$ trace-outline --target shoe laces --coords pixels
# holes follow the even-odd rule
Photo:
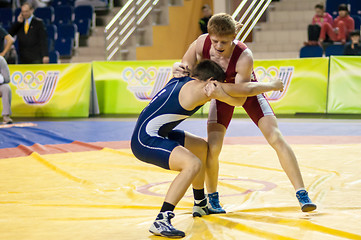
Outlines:
[[[301,191],[303,192],[299,192],[299,194],[297,196],[300,202],[307,203],[311,203],[311,202],[306,191]]]
[[[218,198],[209,197],[209,201],[212,207],[215,208],[221,208],[220,203]]]
[[[174,218],[174,213],[170,212],[166,212],[165,214],[165,218],[164,219],[169,225],[168,227],[173,230],[176,230],[171,223],[171,219]]]

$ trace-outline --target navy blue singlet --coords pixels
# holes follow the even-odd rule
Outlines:
[[[184,146],[184,140],[185,136],[184,131],[177,130],[173,130],[177,125],[196,112],[201,106],[197,107],[191,111],[186,110],[179,104],[179,93],[184,84],[195,79],[188,77],[184,77],[171,79],[163,89],[159,91],[141,113],[134,129],[131,141],[131,148],[133,153],[139,160],[159,166],[166,169],[169,169],[169,158],[170,154],[174,148],[180,145]]]

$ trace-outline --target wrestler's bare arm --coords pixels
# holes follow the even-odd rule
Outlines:
[[[247,48],[242,54],[237,62],[236,67],[237,75],[236,73],[235,83],[224,83],[220,84],[225,93],[222,94],[223,99],[224,98],[231,102],[224,101],[231,105],[238,106],[242,105],[245,101],[247,96],[254,96],[265,92],[272,91],[282,91],[284,87],[283,82],[279,79],[273,79],[269,82],[251,82],[251,76],[253,69],[253,59],[252,52]],[[232,97],[231,99],[224,94],[226,94]]]
[[[221,101],[233,106],[240,106],[238,98],[236,98],[232,97],[225,92],[221,86],[221,83],[216,81],[212,81],[206,85],[205,90],[206,95],[211,98]]]
[[[179,102],[182,107],[187,110],[192,110],[198,106],[205,104],[208,101],[212,99],[210,97],[206,95],[205,87],[209,81],[203,81],[199,80],[195,79],[197,80],[187,82],[182,88],[179,94]]]
[[[189,47],[182,59],[182,62],[176,62],[173,66],[172,72],[174,77],[180,77],[189,76],[190,74],[191,69],[196,65],[197,61],[195,47],[196,43],[196,39]]]
[[[202,58],[202,52],[203,46],[206,36],[207,35],[201,35],[191,44],[186,52],[183,57],[181,63],[177,63],[173,65],[173,76],[176,77],[180,77],[189,76],[190,71]]]
[[[251,82],[251,77],[253,69],[253,57],[252,52],[247,48],[242,54],[238,62],[237,63],[236,68],[237,74],[235,80],[235,84],[222,84],[222,88],[226,91],[225,92],[233,97],[241,97],[254,96],[265,92],[272,91],[283,91],[284,85],[280,79],[273,79],[269,82]]]
[[[246,49],[241,55],[238,60],[236,66],[236,72],[235,83],[226,83],[222,84],[222,88],[230,95],[236,97],[241,97],[248,96],[244,94],[247,93],[244,88],[244,83],[250,82],[253,68],[253,59],[252,52],[248,49]]]
[[[241,55],[238,60],[236,64],[236,72],[235,83],[222,83],[221,86],[224,91],[227,95],[222,94],[223,101],[230,105],[237,106],[242,106],[246,100],[246,96],[248,96],[247,90],[245,88],[244,83],[249,83],[251,77],[253,66],[253,57],[251,51],[247,48]],[[218,101],[219,100],[217,96]]]
[[[278,77],[267,82],[262,83],[258,82],[250,82],[240,83],[243,89],[242,91],[244,96],[254,96],[265,92],[272,91],[283,91],[284,86],[282,81]],[[214,81],[210,82],[212,83],[206,85],[205,91],[206,89],[206,95],[212,98],[214,98],[227,103],[228,105],[238,106],[243,104],[242,100],[245,97],[234,97],[228,94],[223,88],[224,84]]]
[[[195,66],[197,62],[196,51],[196,46],[197,40],[195,40],[189,47],[188,49],[184,55],[182,59],[182,62],[183,64],[191,69]]]
[[[206,38],[207,35],[205,34],[200,36],[190,45],[190,46],[187,51],[184,55],[182,59],[182,63],[186,65],[191,69],[202,59],[202,53],[204,42]]]

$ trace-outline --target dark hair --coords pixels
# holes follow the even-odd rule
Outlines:
[[[211,8],[208,4],[204,4],[201,9],[204,10],[204,9],[208,9],[209,8],[210,9]]]
[[[316,8],[323,10],[324,10],[324,6],[321,2],[320,4],[316,4],[315,7]]]
[[[353,36],[360,36],[360,31],[359,30],[355,30],[350,33],[350,37]]]
[[[226,78],[225,72],[223,70],[217,63],[211,60],[206,59],[199,62],[192,71],[190,76],[198,79],[204,81],[209,80],[207,79],[212,78],[220,82],[224,82]]]
[[[338,11],[345,11],[349,12],[348,8],[346,4],[340,4],[338,8]]]

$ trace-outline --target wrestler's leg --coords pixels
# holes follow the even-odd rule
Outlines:
[[[185,132],[185,142],[184,147],[189,150],[196,156],[200,159],[202,164],[201,168],[199,172],[192,182],[193,188],[198,189],[203,189],[204,187],[205,175],[206,162],[207,158],[208,145],[206,141],[202,138],[192,134]]]
[[[194,204],[192,214],[195,217],[200,217],[204,215],[208,215],[209,213],[207,205],[207,201],[204,189],[205,174],[205,170],[207,157],[208,146],[207,142],[203,139],[199,137],[186,132],[185,133],[185,139],[184,144],[185,148],[189,149],[192,153],[200,159],[202,164],[199,173],[195,177],[192,183],[194,200]]]
[[[296,190],[304,187],[302,176],[299,168],[295,154],[290,146],[285,140],[283,136],[278,127],[277,121],[275,116],[264,116],[259,120],[258,125],[264,136],[268,142],[276,152],[278,156],[281,165],[291,182],[293,186]]]
[[[217,123],[208,123],[207,129],[208,133],[208,140],[207,138],[208,146],[208,153],[206,167],[206,184],[208,193],[213,193],[217,191],[218,182],[219,164],[219,157],[223,144],[224,137],[226,132],[226,129],[224,125]]]
[[[277,121],[275,116],[264,116],[258,121],[258,125],[260,129],[270,145],[274,148],[278,156],[281,165],[291,182],[296,191],[296,196],[300,204],[301,208],[303,212],[307,212],[315,210],[317,208],[316,204],[312,203],[311,199],[308,197],[308,193],[304,187],[302,176],[297,162],[296,157],[293,151],[289,145],[285,140],[282,135],[278,127]]]
[[[192,182],[199,172],[201,168],[202,164],[198,157],[194,155],[191,151],[182,146],[178,146],[171,152],[169,160],[169,165],[171,170],[177,171],[181,172],[175,177],[169,188],[165,198],[165,202],[167,202],[175,206],[180,200],[184,195],[186,191]]]
[[[196,156],[183,146],[176,146],[172,151],[169,158],[169,166],[171,170],[179,171],[180,172],[175,178],[168,189],[166,196],[161,209],[157,217],[153,223],[150,227],[149,231],[155,235],[159,235],[167,237],[180,238],[185,236],[185,232],[175,229],[171,223],[171,219],[175,216],[173,212],[174,208],[183,196],[193,180],[198,173],[201,167],[201,162]]]

